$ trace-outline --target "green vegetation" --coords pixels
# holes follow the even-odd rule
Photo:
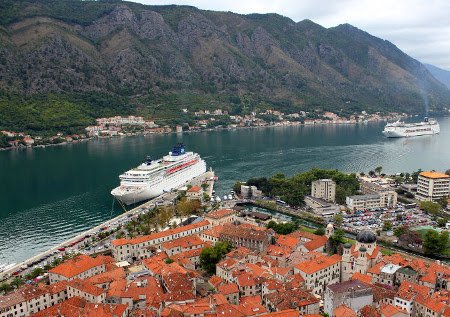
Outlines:
[[[275,221],[271,221],[267,224],[266,228],[272,229],[278,234],[286,235],[291,233],[299,229],[299,225],[298,222],[296,222],[276,223]]]
[[[447,231],[443,231],[440,233],[435,230],[428,230],[425,234],[423,241],[424,252],[427,254],[431,254],[438,255],[442,254],[447,250],[449,241],[449,234]]]
[[[116,96],[98,93],[74,95],[39,94],[27,96],[16,94],[2,92],[0,89],[0,130],[9,130],[19,132],[26,132],[35,135],[53,135],[57,132],[61,132],[65,134],[84,133],[84,127],[95,123],[95,118],[107,116],[133,114],[132,109],[127,106],[126,99]],[[0,146],[7,140],[3,136],[0,140]]]
[[[393,226],[393,225],[391,221],[384,221],[383,228],[382,230],[384,231],[388,231],[392,230]]]
[[[325,233],[325,229],[324,227],[320,227],[316,229],[313,233],[317,235],[324,236],[326,232]]]
[[[167,264],[170,264],[174,262],[174,260],[170,258],[167,258],[163,261]]]
[[[327,245],[327,249],[329,254],[335,254],[339,252],[339,250],[340,246],[346,242],[346,239],[344,237],[344,231],[341,229],[336,229],[333,234],[328,240]]]
[[[441,206],[440,204],[429,201],[424,201],[420,202],[420,209],[424,210],[427,213],[434,216],[438,216],[440,214],[441,210]]]
[[[332,170],[312,169],[312,170],[294,175],[293,177],[289,178],[282,174],[277,174],[269,178],[264,177],[260,178],[253,178],[248,180],[246,185],[253,185],[262,191],[266,196],[277,197],[285,201],[289,204],[295,206],[302,205],[304,202],[304,196],[310,193],[312,181],[319,179],[328,178],[333,179],[336,183],[336,201],[340,204],[345,203],[345,197],[356,193],[360,187],[355,174],[345,174],[336,170]]]
[[[212,247],[207,247],[203,249],[200,255],[200,264],[203,269],[209,274],[215,274],[216,270],[216,264],[222,260],[225,255],[232,250],[231,245],[227,242],[218,242]]]
[[[403,111],[417,113],[423,111],[422,86],[410,83],[420,82],[427,87],[431,110],[438,113],[448,106],[449,92],[430,75],[421,71],[422,65],[388,43],[367,34],[349,25],[326,29],[307,20],[295,23],[288,18],[273,14],[253,14],[244,16],[226,12],[203,11],[189,6],[150,6],[118,0],[84,1],[78,0],[5,0],[0,2],[0,39],[1,56],[0,99],[7,99],[6,105],[0,106],[0,128],[19,130],[41,133],[78,131],[99,116],[127,114],[139,114],[163,124],[193,123],[192,112],[201,109],[223,109],[232,114],[245,114],[272,109],[290,113],[308,111],[308,118],[319,117],[325,111],[333,111],[342,116],[349,116],[364,110],[370,113],[377,112]],[[158,12],[161,16],[160,26],[151,35],[143,37],[149,24],[133,24],[133,21],[140,21],[144,10]],[[236,41],[237,36],[254,40],[255,47],[265,48],[267,38],[271,39],[272,54],[256,55],[245,50]],[[191,28],[180,30],[180,24],[192,18],[209,22],[210,37],[198,37],[204,24],[190,24]],[[121,24],[108,24],[119,3],[130,19],[123,20]],[[379,72],[379,65],[371,60],[384,60],[392,66],[384,72]],[[209,127],[229,124],[229,117],[218,117]],[[26,27],[10,28],[11,24],[28,19]],[[97,32],[86,32],[87,25],[95,25]],[[265,120],[278,121],[277,116],[263,115]],[[393,74],[402,80],[396,81],[396,89],[392,89]],[[187,54],[186,47],[195,50],[196,54]],[[300,58],[292,52],[303,52],[305,58]],[[361,75],[349,76],[349,69]],[[318,63],[312,68],[307,60]],[[123,58],[122,50],[127,50],[127,57]],[[304,50],[315,46],[319,50]],[[264,32],[264,36],[258,36],[258,32]],[[23,43],[17,43],[17,39],[23,39]],[[188,113],[180,112],[187,107]],[[182,30],[185,36],[178,36]]]

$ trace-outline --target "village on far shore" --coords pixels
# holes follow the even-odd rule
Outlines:
[[[226,111],[217,109],[213,111],[205,110],[194,112],[192,123],[184,123],[174,124],[158,123],[157,119],[148,120],[141,116],[118,116],[96,119],[96,124],[85,128],[84,132],[69,134],[59,132],[51,136],[6,130],[0,131],[0,149],[42,146],[70,143],[99,137],[108,138],[106,137],[126,136],[142,134],[155,134],[191,132],[220,129],[232,129],[258,127],[304,125],[335,124],[353,124],[392,120],[396,120],[409,116],[404,113],[390,113],[384,116],[380,113],[370,114],[364,111],[360,113],[349,116],[349,118],[341,117],[332,112],[325,112],[320,115],[304,112],[287,114],[274,110],[268,110],[259,113],[253,112],[247,115],[231,115]],[[189,114],[188,109],[182,109],[182,114]]]

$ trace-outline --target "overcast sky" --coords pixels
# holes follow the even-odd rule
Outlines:
[[[445,69],[450,70],[450,1],[442,0],[338,0],[264,0],[260,1],[252,0],[152,0],[131,0],[147,4],[171,4],[190,5],[203,9],[222,11],[230,11],[238,13],[277,13],[288,17],[297,22],[304,19],[309,19],[325,27],[330,27],[345,23],[349,23],[374,35],[392,42],[409,55],[425,63],[429,63]]]

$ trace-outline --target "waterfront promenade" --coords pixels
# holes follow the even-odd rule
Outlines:
[[[34,262],[42,260],[47,257],[54,255],[56,256],[65,254],[65,251],[58,251],[63,248],[66,249],[68,245],[74,244],[72,250],[80,248],[86,240],[79,241],[87,236],[91,238],[102,231],[105,227],[109,228],[121,222],[124,224],[135,216],[139,214],[144,210],[149,209],[158,205],[162,205],[173,202],[178,194],[175,190],[170,192],[165,193],[146,202],[113,218],[106,221],[71,238],[61,243],[22,262],[16,264],[12,267],[0,274],[0,281],[8,278],[15,272],[21,270],[21,274],[26,274],[25,271],[32,270],[34,265],[30,265]],[[180,188],[189,185],[199,185],[206,180],[209,184],[207,192],[211,197],[214,186],[214,171],[210,170],[182,185]]]

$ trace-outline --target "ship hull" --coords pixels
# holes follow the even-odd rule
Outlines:
[[[136,186],[120,186],[112,190],[111,193],[114,197],[123,203],[128,205],[151,199],[163,194],[165,192],[169,192],[174,189],[179,188],[194,178],[197,177],[206,172],[206,164],[203,160],[199,160],[197,163],[189,167],[171,175],[167,175],[162,178],[160,182],[152,186],[148,185],[144,185],[140,187]]]
[[[383,135],[389,138],[402,138],[406,137],[406,138],[419,136],[439,134],[440,130],[439,124],[431,124],[429,125],[417,126],[407,127],[409,126],[393,127],[387,127],[382,131]]]

